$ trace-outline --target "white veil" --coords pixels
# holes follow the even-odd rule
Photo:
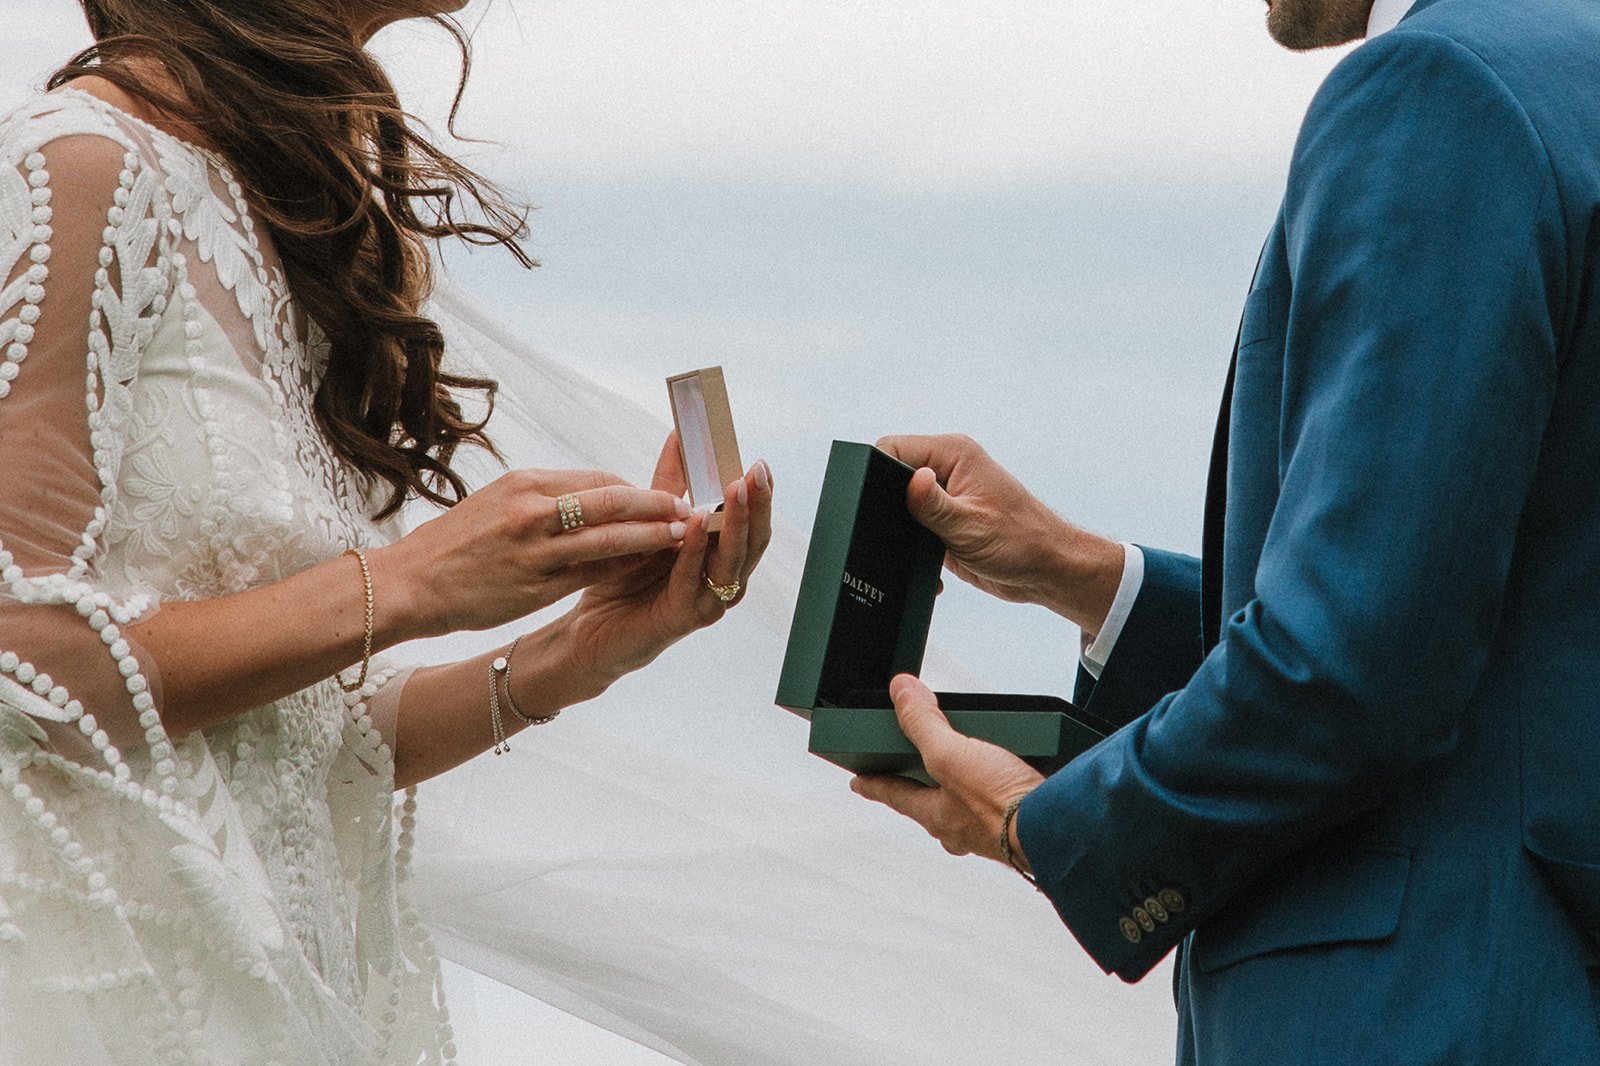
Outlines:
[[[1171,1061],[1170,1004],[1159,977],[1133,991],[1102,975],[1074,943],[1047,903],[1011,872],[976,859],[953,860],[913,825],[848,793],[846,773],[806,754],[806,725],[771,703],[805,547],[799,531],[781,527],[745,603],[720,624],[687,640],[601,698],[513,741],[510,755],[486,756],[422,787],[411,898],[445,957],[686,1063],[773,1066],[1022,1063],[1037,1059],[1084,1064]],[[480,369],[503,384],[491,431],[513,466],[602,467],[633,479],[646,479],[667,429],[665,421],[526,344],[443,280],[432,308],[462,369]],[[428,658],[479,651],[505,634],[470,634],[430,643]],[[935,652],[929,671],[945,684],[962,684],[960,672]],[[498,472],[486,462],[473,472],[480,483]]]

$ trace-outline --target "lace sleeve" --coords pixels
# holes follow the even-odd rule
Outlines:
[[[67,123],[37,118],[0,128],[0,390],[0,667],[0,752],[11,769],[42,753],[118,770],[117,746],[138,743],[161,744],[158,677],[131,637],[130,626],[155,608],[154,596],[138,589],[118,588],[99,578],[95,565],[117,484],[131,407],[130,390],[144,350],[163,317],[171,287],[163,217],[170,213],[158,170],[145,166],[135,144],[112,126],[96,130],[94,113],[79,109]]]

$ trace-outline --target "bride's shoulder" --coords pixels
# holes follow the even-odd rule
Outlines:
[[[114,110],[81,90],[68,89],[31,95],[0,119],[0,162],[8,172],[24,175],[35,188],[53,179],[102,185],[106,179],[115,181],[123,170],[150,162],[149,145],[118,119]]]
[[[52,141],[75,136],[96,136],[131,145],[131,133],[126,124],[117,120],[117,111],[112,105],[82,89],[68,87],[52,91],[32,93],[15,104],[0,120],[0,150],[7,155],[35,151]]]
[[[99,93],[74,85],[28,96],[0,117],[0,189],[8,202],[21,195],[39,207],[48,202],[48,189],[78,188],[109,197],[119,184],[126,188],[129,177],[142,170],[157,174],[169,169],[167,154],[158,148],[156,131]]]
[[[57,89],[28,95],[0,117],[0,163],[18,166],[42,152],[51,157],[52,172],[88,170],[92,173],[111,167],[112,171],[148,165],[155,169],[167,169],[173,158],[192,150],[176,137],[139,117],[140,107],[129,95],[115,85],[95,76],[85,76]]]

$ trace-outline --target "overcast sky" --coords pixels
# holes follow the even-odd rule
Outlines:
[[[1329,64],[1325,58],[1295,57],[1268,44],[1262,29],[1262,5],[1248,0],[1080,0],[1072,4],[1004,0],[972,5],[830,0],[667,3],[642,10],[637,3],[491,0],[468,8],[469,23],[481,18],[478,82],[467,113],[472,126],[513,145],[520,156],[546,175],[746,175],[831,187],[847,181],[900,191],[987,189],[1152,167],[1222,175],[1278,167],[1285,158],[1304,103]],[[430,35],[399,28],[383,43],[386,52],[408,58],[395,66],[412,100],[433,102],[444,83],[435,64],[447,57]]]
[[[641,7],[616,0],[491,1],[467,9],[478,30],[477,68],[461,127],[500,143],[469,154],[535,204],[534,246],[545,265],[532,277],[507,269],[499,256],[454,257],[461,278],[536,339],[659,409],[663,376],[710,362],[726,364],[746,450],[770,458],[784,483],[779,511],[808,529],[829,439],[954,430],[971,432],[1069,517],[1130,540],[1195,549],[1207,451],[1242,296],[1277,204],[1302,111],[1338,54],[1291,55],[1269,42],[1258,0],[1084,0],[1071,4],[1010,0],[974,5],[706,0]],[[1064,690],[1071,678],[1054,650],[1071,641],[1050,619],[996,607],[958,589],[942,604],[935,631],[1018,688]],[[441,113],[453,84],[448,44],[426,28],[397,27],[380,41],[408,101],[426,116]]]
[[[599,0],[475,0],[464,16],[477,33],[477,66],[461,128],[499,143],[465,152],[532,204],[538,273],[520,274],[502,256],[453,257],[458,276],[533,339],[664,412],[663,376],[712,362],[726,365],[747,459],[765,455],[776,467],[782,516],[808,528],[829,438],[954,429],[972,432],[1068,517],[1117,535],[1181,549],[1197,547],[1207,445],[1240,304],[1279,195],[1296,128],[1313,91],[1338,55],[1290,56],[1267,41],[1258,0],[999,0],[963,5],[857,0],[682,0],[660,4]],[[934,635],[1001,688],[1064,692],[1070,683],[1072,632],[1050,619],[952,589],[941,604]],[[4,95],[18,96],[88,38],[74,0],[0,0]],[[532,1010],[515,1015],[485,986],[473,992],[495,1022],[471,1040],[495,1063],[539,1055],[564,1063],[658,1063]],[[397,27],[378,41],[412,109],[437,121],[455,83],[449,44],[429,28]]]

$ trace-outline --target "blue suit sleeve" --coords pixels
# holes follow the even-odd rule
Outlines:
[[[1022,806],[1017,828],[1025,853],[1064,922],[1101,967],[1131,981],[1144,976],[1194,925],[1219,912],[1272,863],[1372,808],[1427,762],[1453,750],[1466,703],[1483,670],[1502,602],[1519,518],[1553,400],[1567,253],[1554,177],[1535,128],[1502,82],[1476,55],[1447,37],[1403,27],[1355,51],[1334,71],[1310,108],[1292,164],[1284,218],[1290,285],[1281,409],[1261,413],[1280,423],[1279,487],[1250,601],[1225,622],[1222,641],[1183,688],[1044,783]],[[1154,931],[1138,936],[1127,917],[1149,898],[1180,903]]]
[[[1144,580],[1110,656],[1097,680],[1080,666],[1073,702],[1108,722],[1121,725],[1140,717],[1163,695],[1183,687],[1201,663],[1203,655],[1200,561],[1195,558],[1140,546],[1145,558]]]

